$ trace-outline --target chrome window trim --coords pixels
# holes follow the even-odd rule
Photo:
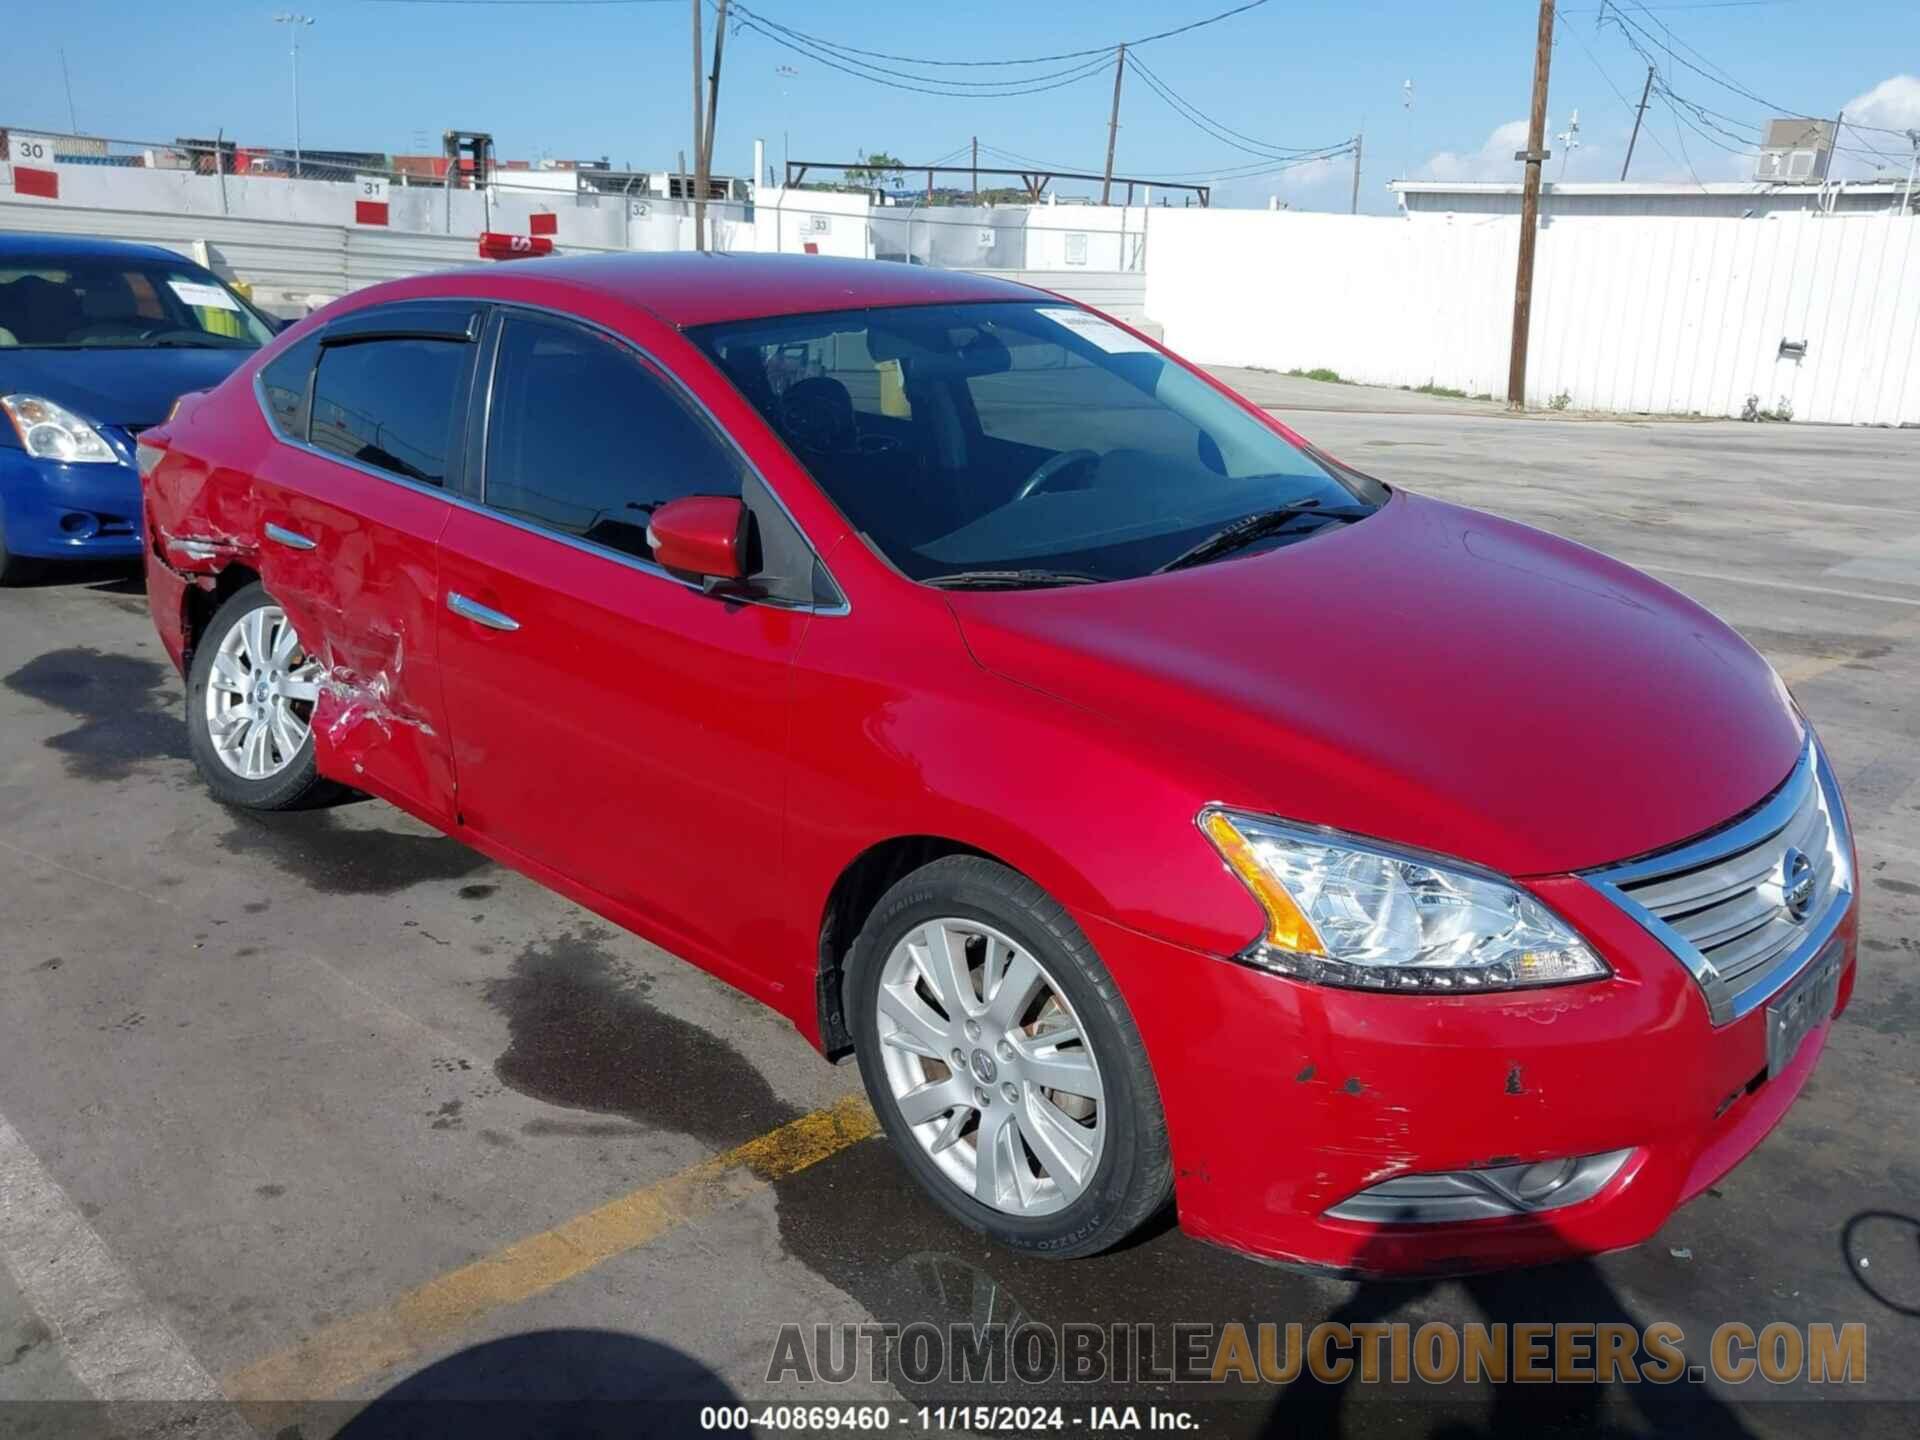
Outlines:
[[[264,394],[264,368],[259,366],[251,379],[255,402],[275,442],[415,492],[435,497],[456,507],[698,593],[706,594],[700,583],[683,579],[651,561],[493,510],[484,501],[405,477],[290,437],[278,426]],[[788,519],[841,598],[837,606],[748,595],[725,595],[724,603],[760,606],[835,618],[851,614],[851,603],[810,537],[775,488],[701,400],[642,346],[602,325],[553,308],[516,302],[508,303],[482,299],[475,301],[501,311],[519,310],[545,315],[601,333],[639,356],[650,372],[663,376],[691,402]],[[485,405],[491,409],[493,376],[487,375]],[[460,301],[468,297],[419,297]],[[471,466],[473,457],[463,456],[463,467]],[[480,468],[484,496],[484,455]],[[485,424],[482,420],[482,448],[484,452]],[[497,365],[497,345],[491,360]],[[309,412],[313,390],[309,383]]]
[[[1690,941],[1621,888],[1633,881],[1707,865],[1757,846],[1786,827],[1805,798],[1808,786],[1820,786],[1836,842],[1843,853],[1851,855],[1852,839],[1843,802],[1829,761],[1809,728],[1802,752],[1789,776],[1760,807],[1725,828],[1673,848],[1583,873],[1581,877],[1654,936],[1685,965],[1705,996],[1716,1028],[1743,1018],[1768,1003],[1819,954],[1838,929],[1854,899],[1858,877],[1849,876],[1851,884],[1836,883],[1829,905],[1806,925],[1803,938],[1735,996],[1729,997],[1712,962]]]

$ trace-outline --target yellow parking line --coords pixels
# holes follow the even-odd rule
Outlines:
[[[430,1281],[381,1308],[328,1325],[295,1346],[229,1374],[222,1386],[234,1401],[259,1402],[326,1399],[337,1396],[357,1382],[411,1360],[496,1309],[521,1302],[811,1166],[877,1132],[877,1121],[863,1099],[850,1097],[753,1140]]]

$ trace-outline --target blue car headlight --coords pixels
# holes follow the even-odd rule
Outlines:
[[[35,458],[73,464],[94,463],[119,464],[122,459],[91,425],[63,407],[47,399],[25,394],[0,395],[0,408],[11,422],[27,453]]]

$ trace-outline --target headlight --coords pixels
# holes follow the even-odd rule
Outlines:
[[[1267,932],[1240,958],[1291,977],[1343,987],[1431,992],[1499,990],[1600,978],[1612,973],[1595,953],[1539,901],[1493,874],[1431,861],[1419,856],[1240,813],[1208,808],[1199,818],[1199,826],[1268,915]]]
[[[27,453],[36,458],[67,463],[120,463],[120,457],[89,424],[54,402],[29,394],[0,395],[0,407],[11,421]]]

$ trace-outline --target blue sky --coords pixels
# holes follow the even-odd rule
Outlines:
[[[371,0],[293,0],[318,22],[301,35],[301,134],[310,148],[435,149],[445,127],[491,129],[505,157],[599,157],[661,169],[689,142],[690,72],[688,4],[402,4]],[[1384,181],[1409,172],[1451,178],[1513,178],[1513,125],[1525,116],[1537,9],[1529,0],[1455,4],[1384,0],[1365,6],[1273,0],[1223,23],[1146,46],[1138,53],[1169,86],[1231,130],[1278,146],[1318,147],[1366,130],[1363,209],[1390,209]],[[224,129],[244,143],[289,144],[293,133],[286,27],[272,23],[277,6],[233,0],[16,0],[5,28],[11,53],[0,123],[66,130],[69,110],[58,51],[64,47],[80,129],[156,141]],[[745,174],[757,135],[777,163],[786,133],[795,157],[840,158],[871,147],[925,162],[970,140],[1067,166],[1101,166],[1112,72],[1043,93],[1003,99],[949,98],[890,89],[844,75],[747,30],[728,39],[715,168]],[[1920,125],[1920,9],[1912,0],[1625,1],[1622,8],[1678,95],[1739,121],[1762,120],[1768,111],[1686,68],[1689,61],[1783,106],[1825,115],[1850,104],[1855,118],[1895,129]],[[848,45],[909,55],[973,60],[1099,47],[1218,12],[1235,0],[969,0],[963,4],[853,0],[751,0],[763,16]],[[1554,133],[1579,109],[1581,146],[1568,157],[1564,179],[1615,177],[1646,68],[1615,24],[1596,28],[1598,0],[1571,0],[1562,17],[1549,107]],[[1116,168],[1146,174],[1233,169],[1253,162],[1189,124],[1133,74],[1127,75]],[[1675,119],[1657,98],[1634,162],[1638,179],[1743,179],[1751,165]],[[1269,193],[1306,208],[1345,208],[1352,162],[1344,158],[1274,177],[1221,182],[1218,202],[1264,206]],[[1903,136],[1871,132],[1848,142],[1878,146],[1888,158],[1847,157],[1857,167],[1906,162],[1913,152]],[[1018,72],[951,69],[966,78]],[[1547,176],[1561,175],[1560,143]]]

